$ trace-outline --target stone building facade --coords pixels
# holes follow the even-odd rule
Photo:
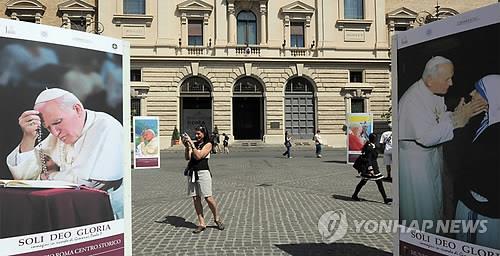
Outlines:
[[[307,0],[299,1],[231,1],[180,0],[172,1],[100,1],[98,7],[100,20],[106,29],[104,34],[115,37],[121,37],[131,42],[131,67],[134,79],[131,84],[135,101],[140,106],[136,114],[159,116],[161,121],[161,133],[164,143],[161,147],[168,147],[174,126],[184,131],[194,124],[205,123],[211,128],[217,126],[220,133],[228,133],[233,140],[255,140],[273,144],[281,144],[285,130],[290,131],[295,139],[310,141],[316,129],[321,129],[324,138],[328,144],[341,147],[345,145],[345,117],[354,107],[357,112],[372,112],[378,121],[390,105],[390,82],[388,36],[385,21],[385,7],[383,1],[367,0],[360,5],[344,6],[344,1]],[[131,2],[140,3],[132,7]]]
[[[320,129],[326,143],[336,147],[345,147],[345,122],[347,113],[362,112],[373,113],[376,130],[386,129],[387,121],[381,116],[390,108],[390,35],[419,25],[417,21],[427,13],[434,14],[436,2],[428,0],[271,0],[110,0],[92,1],[72,0],[68,1],[0,0],[1,13],[9,18],[76,29],[80,29],[126,40],[131,43],[131,103],[133,115],[159,116],[162,148],[171,146],[170,139],[175,126],[182,132],[191,130],[194,125],[203,124],[213,129],[216,125],[220,134],[226,133],[237,142],[250,142],[272,144],[282,144],[285,131],[291,132],[296,142],[310,142],[314,131]],[[498,2],[493,0],[462,1],[441,0],[440,18]]]
[[[96,4],[97,0],[39,0],[0,0],[0,17],[4,18],[8,18],[16,20],[60,27],[79,30],[89,32],[101,32],[98,30],[102,30],[102,26],[98,26],[96,22],[96,13],[97,15]]]

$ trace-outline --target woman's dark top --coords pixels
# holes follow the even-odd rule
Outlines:
[[[362,150],[362,154],[363,152],[366,156],[368,160],[369,166],[372,166],[373,170],[375,173],[379,171],[378,162],[377,164],[378,153],[375,147],[375,145],[369,142],[366,142]]]
[[[205,157],[199,160],[195,159],[194,154],[191,154],[191,159],[190,159],[186,168],[183,175],[187,176],[192,177],[192,176],[194,172],[195,177],[195,181],[199,180],[198,171],[203,170],[210,170],[208,162],[209,158]],[[206,143],[196,141],[195,143],[194,141],[194,145],[196,149],[200,150],[208,143],[213,143],[209,141]]]
[[[209,169],[208,158],[206,157],[202,158],[204,159],[196,160],[193,153],[192,155],[191,153],[191,158],[188,164],[188,168],[196,171],[203,170],[211,170]],[[210,141],[206,143],[196,141],[195,143],[194,141],[194,145],[196,149],[201,150],[206,144],[211,143]]]
[[[362,150],[362,152],[366,157],[368,161],[368,166],[372,166],[373,169],[361,174],[362,179],[377,180],[384,178],[382,177],[384,176],[380,173],[377,161],[378,155],[378,153],[373,143],[367,142],[364,146]],[[373,174],[370,173],[370,171],[373,171]]]

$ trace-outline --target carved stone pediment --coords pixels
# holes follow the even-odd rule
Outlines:
[[[315,9],[312,7],[300,1],[297,1],[282,7],[280,10],[281,13],[287,15],[285,14],[291,15],[296,14],[300,14],[305,16],[309,15],[310,16],[314,13]]]
[[[46,6],[36,0],[11,0],[6,3],[6,10],[11,12],[14,11],[23,10],[27,11],[27,10],[35,12],[44,12],[46,8]]]
[[[199,0],[188,0],[177,5],[177,7],[178,11],[182,13],[185,12],[204,12],[211,13],[213,9],[213,6],[203,1]]]
[[[80,0],[69,0],[58,5],[58,11],[63,12],[91,12],[95,12],[95,6],[92,5]]]
[[[415,19],[417,16],[417,12],[405,7],[402,7],[388,13],[387,14],[387,18],[390,19]]]

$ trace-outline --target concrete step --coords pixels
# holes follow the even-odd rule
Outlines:
[[[265,144],[263,141],[259,140],[234,140],[230,145],[230,146],[235,147],[264,147],[269,146],[269,144]]]
[[[275,144],[265,143],[260,140],[237,140],[230,143],[229,146],[230,149],[240,149],[245,150],[243,149],[276,148],[284,148],[284,144]],[[293,140],[293,149],[314,149],[314,141],[310,140]],[[184,150],[184,145],[174,145],[162,150],[171,151],[180,151]],[[323,145],[323,148],[332,148],[331,146],[327,145]],[[222,148],[222,144],[220,144],[221,150]]]

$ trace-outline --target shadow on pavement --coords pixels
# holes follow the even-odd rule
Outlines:
[[[335,195],[335,194],[331,196],[332,198],[345,201],[352,201],[359,202],[363,202],[363,201],[367,202],[384,203],[382,202],[372,200],[368,200],[366,199],[360,198],[360,201],[353,200],[350,196],[339,195]]]
[[[344,164],[348,163],[344,160],[327,160],[329,161],[324,161],[322,162],[329,163],[337,163]]]
[[[347,256],[389,256],[393,254],[388,252],[387,252],[360,244],[350,243],[334,243],[330,244],[318,243],[305,243],[303,244],[275,244],[275,246],[289,254],[294,256],[311,255],[324,255]]]
[[[169,224],[176,227],[182,227],[194,229],[197,227],[194,223],[185,221],[185,218],[180,217],[176,216],[166,216],[163,220],[157,221],[154,222],[158,223],[162,223]]]

